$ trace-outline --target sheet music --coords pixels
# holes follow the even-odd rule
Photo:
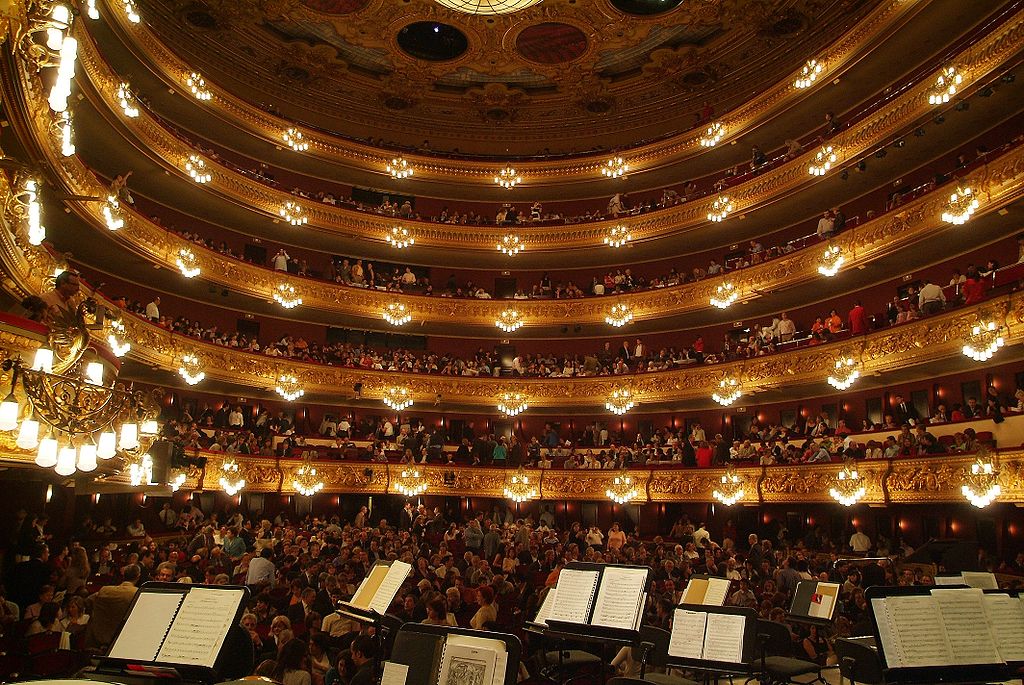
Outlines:
[[[983,594],[983,603],[990,630],[995,640],[997,650],[1004,661],[1011,662],[1017,662],[1024,661],[1024,607],[1018,599],[1005,594]]]
[[[234,623],[238,607],[245,594],[244,590],[213,589],[192,587],[186,596],[156,658],[159,662],[202,666],[212,668],[224,642],[228,630]]]
[[[985,572],[965,571],[961,573],[963,583],[972,588],[987,589],[995,590],[999,589],[998,582],[994,574],[990,572]]]
[[[408,677],[408,666],[404,664],[400,664],[393,662],[385,661],[380,685],[406,685]]]
[[[727,600],[728,593],[731,588],[731,582],[727,580],[719,578],[709,578],[707,587],[702,604],[712,606],[723,606]]]
[[[446,637],[446,647],[450,645],[471,647],[483,650],[489,650],[495,653],[493,674],[491,680],[491,685],[503,685],[506,674],[508,657],[506,644],[502,640],[462,635],[452,633]]]
[[[546,626],[546,621],[550,616],[557,592],[557,588],[550,588],[547,593],[538,611],[534,620],[534,623]]]
[[[676,608],[674,612],[672,628],[668,650],[668,654],[673,657],[699,660],[702,656],[705,632],[707,613]]]
[[[934,590],[930,593],[937,601],[955,661],[960,664],[990,664],[1002,662],[989,629],[987,618],[982,602],[982,589],[972,588],[963,589],[944,589]]]
[[[890,668],[954,665],[952,649],[942,626],[942,616],[937,602],[930,596],[896,596],[871,599],[871,605],[878,627],[886,664]]]
[[[591,625],[630,630],[637,629],[648,573],[647,568],[627,568],[608,566],[604,570],[597,596],[593,617],[591,621]]]
[[[444,649],[438,680],[438,685],[494,685],[494,670],[497,654],[494,650],[447,643]]]
[[[937,575],[934,576],[935,585],[940,586],[961,585],[965,584],[961,574],[951,575]]]
[[[133,608],[110,651],[108,657],[149,662],[154,661],[165,634],[172,623],[182,601],[183,592],[141,592],[137,598]]]
[[[736,614],[730,614],[708,613],[702,659],[710,661],[723,662],[737,664],[743,662],[743,653],[744,631],[746,620],[744,616]]]
[[[563,568],[559,573],[557,586],[557,595],[555,599],[548,619],[583,624],[587,623],[600,573],[597,571]]]
[[[390,566],[382,564],[376,564],[371,569],[369,573],[363,580],[353,595],[350,604],[361,609],[368,609],[373,598],[387,574]]]
[[[704,604],[704,600],[708,589],[709,579],[703,578],[691,578],[688,582],[684,590],[680,600],[680,604]]]
[[[389,567],[388,571],[369,604],[369,609],[381,614],[386,613],[399,589],[411,571],[411,565],[400,561],[393,561]]]

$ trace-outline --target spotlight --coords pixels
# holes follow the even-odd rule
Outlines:
[[[940,114],[936,114],[934,118],[933,117],[933,122],[937,125],[943,124],[945,120],[944,115]]]
[[[970,107],[970,103],[965,100],[960,100],[955,106],[955,110],[959,112],[968,111]]]
[[[991,86],[987,86],[978,92],[978,96],[987,98],[992,96],[995,90]]]
[[[905,139],[901,137],[901,138],[896,140],[893,145],[894,147],[898,149],[902,149],[905,145]]]
[[[1008,73],[1001,77],[1002,82],[1007,83],[1013,83],[1015,80],[1015,73]]]
[[[875,157],[879,159],[884,158],[887,154],[887,152],[885,148],[881,148],[875,152]]]
[[[922,127],[918,127],[914,132],[915,137],[921,137],[925,136],[926,132],[926,130]]]
[[[862,160],[857,165],[857,171],[862,172],[866,171],[867,167],[867,166],[866,162]]]
[[[849,171],[848,169],[844,169],[840,175],[841,180],[846,181],[849,177]]]

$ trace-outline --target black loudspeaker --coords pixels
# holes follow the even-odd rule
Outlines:
[[[169,471],[171,464],[171,459],[173,448],[173,444],[169,441],[160,439],[153,442],[148,452],[152,460],[153,468],[153,473],[152,480],[156,483],[164,483],[168,482]]]

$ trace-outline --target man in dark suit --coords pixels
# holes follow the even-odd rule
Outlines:
[[[905,401],[902,395],[897,394],[895,397],[895,405],[893,411],[894,417],[897,425],[908,424],[915,425],[920,422],[920,417],[913,405]]]
[[[316,590],[310,587],[306,587],[302,592],[300,596],[300,602],[293,604],[288,607],[287,615],[292,624],[303,624],[307,614],[313,610],[312,607],[316,599]]]
[[[416,512],[413,508],[411,502],[406,502],[400,517],[400,528],[407,529],[407,530],[412,528],[416,518]]]
[[[352,642],[350,649],[351,658],[356,667],[356,671],[349,682],[349,685],[374,685],[376,681],[374,670],[374,661],[377,650],[377,646],[373,638],[367,635],[359,634]]]

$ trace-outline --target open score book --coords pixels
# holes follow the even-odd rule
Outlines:
[[[668,652],[669,656],[678,658],[735,664],[743,663],[745,636],[747,617],[740,614],[710,612],[675,608]]]
[[[373,566],[348,603],[352,607],[366,611],[373,611],[379,614],[384,614],[390,606],[402,584],[412,570],[412,565],[399,561],[393,561],[389,563],[379,563]]]
[[[565,568],[560,571],[556,587],[548,593],[554,595],[549,611],[544,616],[544,606],[537,619],[597,626],[631,631],[639,629],[643,614],[649,569],[640,567],[603,566],[600,570]]]
[[[731,586],[731,582],[723,578],[696,575],[691,577],[683,593],[679,604],[694,604],[716,606],[724,606]]]

